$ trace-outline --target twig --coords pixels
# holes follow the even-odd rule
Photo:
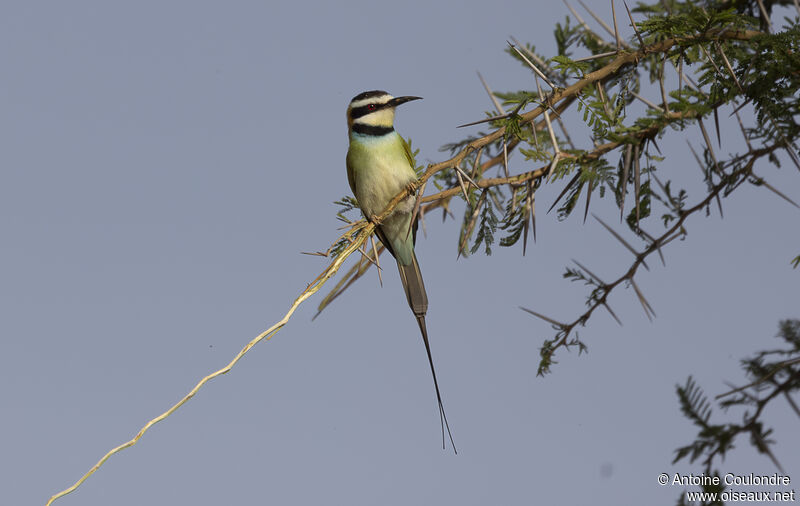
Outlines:
[[[614,35],[618,52],[620,50],[621,42],[619,34],[616,13],[615,9],[614,0],[611,0],[612,13],[614,28]]]
[[[770,371],[760,378],[746,385],[715,396],[715,399],[719,399],[756,386],[772,378],[779,371],[789,366],[800,363],[800,357],[776,363]]]
[[[767,27],[767,33],[771,32],[772,28],[772,24],[768,13],[767,12],[762,0],[757,0],[758,5],[762,15],[766,23]]]
[[[640,44],[640,48],[644,47],[644,42],[634,20],[633,19],[632,14],[625,0],[622,1],[625,7],[631,23],[630,27],[631,26],[635,32]]]
[[[661,64],[658,77],[659,79],[659,84],[662,97],[663,106],[664,110],[668,113],[670,112],[669,105],[665,88],[664,79],[664,74],[665,62],[667,55],[665,54]]]
[[[616,51],[611,51],[603,53],[592,55],[572,60],[575,62],[589,61],[590,60],[602,58],[615,55],[619,53]]]
[[[539,313],[527,308],[523,307],[524,306],[519,306],[519,310],[520,309],[550,323],[554,326],[560,328],[565,326],[565,325],[557,321]]]
[[[602,304],[610,314],[620,326],[623,326],[623,323],[621,321],[610,307],[607,302],[603,302]]]
[[[546,62],[533,52],[528,49],[525,45],[520,43],[515,37],[511,36],[510,38],[514,44],[538,65],[542,68],[543,72],[554,82],[564,82],[560,75],[553,71],[553,69],[548,66]]]
[[[721,56],[726,67],[734,81],[740,93],[744,93],[743,87],[739,81],[738,78],[733,70],[731,65],[721,46],[715,40],[715,46],[717,50]]]
[[[753,150],[752,146],[750,142],[744,126],[740,116],[737,110],[734,110],[734,113],[737,119],[737,121],[739,125],[749,152]]]
[[[775,188],[767,182],[763,178],[756,176],[753,172],[752,176],[757,180],[756,184],[764,186],[797,208],[800,208],[797,203],[796,203],[790,198]]]
[[[634,97],[660,113],[665,113],[664,109],[645,98],[638,94],[634,92],[630,92]]]
[[[717,73],[720,77],[725,77],[724,75],[705,48],[702,44],[697,45],[702,51],[703,52],[707,59],[712,65]]]
[[[631,277],[630,282],[633,287],[646,315],[651,322],[656,315],[649,303],[646,299],[636,283],[633,277]]]
[[[628,144],[626,147],[625,154],[622,177],[620,181],[620,185],[621,187],[620,191],[621,195],[620,200],[620,221],[622,222],[624,214],[624,205],[627,187],[627,182],[630,168],[631,164],[632,145]]]
[[[609,45],[597,33],[592,30],[584,20],[578,13],[566,0],[562,0],[563,2],[568,8],[587,33],[593,37],[599,42],[605,45]],[[614,51],[610,54],[618,54],[618,51]]]
[[[464,235],[461,243],[459,247],[457,258],[460,258],[461,254],[465,251],[465,247],[471,235],[478,218],[480,210],[486,200],[486,195],[489,190],[484,190],[478,200],[476,204],[467,226],[464,230]]]
[[[634,185],[636,212],[636,228],[639,229],[640,217],[640,178],[641,174],[640,165],[640,145],[636,144],[634,147],[633,163],[634,169]]]
[[[552,89],[557,88],[549,80],[545,74],[534,64],[512,43],[507,41],[507,43],[534,71],[538,77],[539,77]]]
[[[560,151],[559,147],[550,119],[549,113],[546,107],[545,102],[544,96],[538,81],[538,78],[535,77],[536,84],[539,98],[542,103],[542,107],[545,107],[544,112],[543,112],[546,124],[551,140],[552,145],[555,153],[554,159],[556,159]]]
[[[615,36],[614,32],[608,24],[604,21],[587,6],[582,0],[577,0],[584,8],[606,31],[610,36]],[[620,45],[626,49],[630,47],[624,40],[620,40]]]
[[[422,184],[419,190],[415,196],[415,202],[410,222],[408,227],[407,232],[406,238],[408,238],[415,222],[416,222],[419,213],[421,201],[423,195],[427,184],[427,180],[422,183]]]
[[[575,150],[577,149],[574,144],[569,134],[567,129],[562,120],[560,116],[556,116],[556,120],[558,123],[565,138],[571,149]],[[535,133],[535,128],[534,131]]]
[[[622,244],[627,249],[631,252],[634,256],[639,257],[640,253],[635,249],[626,241],[612,228],[608,225],[600,218],[595,214],[593,212],[593,217]],[[642,262],[645,267],[647,267],[645,263]]]
[[[574,259],[572,259],[573,264],[574,263],[588,274],[598,283],[602,286],[605,286],[606,284],[604,281],[587,268],[581,264],[581,263]]]
[[[485,90],[489,96],[495,107],[499,115],[503,115],[505,112],[491,89],[478,70],[477,74]]]

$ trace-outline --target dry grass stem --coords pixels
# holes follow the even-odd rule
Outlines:
[[[134,446],[151,427],[167,418],[189,400],[208,382],[217,377],[227,373],[256,345],[263,340],[268,340],[287,324],[289,320],[300,304],[317,292],[339,269],[345,260],[362,246],[374,229],[374,224],[365,224],[358,234],[357,239],[348,245],[329,265],[294,301],[282,319],[247,343],[237,355],[224,367],[204,377],[181,399],[166,411],[146,423],[132,439],[110,450],[86,473],[75,483],[66,489],[54,495],[47,501],[46,506],[50,506],[55,500],[76,490],[80,485],[100,468],[111,456],[127,448]]]
[[[380,259],[379,261],[380,256],[376,245],[374,233],[370,238],[374,256],[375,260],[376,269],[378,274],[379,279],[379,283],[381,287],[383,286],[382,281],[382,269],[380,265]]]

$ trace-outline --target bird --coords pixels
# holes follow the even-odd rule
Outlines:
[[[395,110],[398,106],[422,98],[414,96],[395,97],[382,90],[373,90],[358,94],[350,101],[347,111],[349,146],[346,157],[347,176],[350,187],[365,218],[374,223],[395,196],[417,180],[413,157],[409,145],[394,129]],[[446,416],[432,358],[425,318],[428,306],[428,299],[415,251],[417,220],[413,216],[415,198],[410,195],[398,204],[390,215],[376,225],[375,232],[385,248],[396,260],[401,281],[410,307],[417,321],[427,353],[439,408],[443,449],[445,446],[445,427],[455,454],[457,452]]]

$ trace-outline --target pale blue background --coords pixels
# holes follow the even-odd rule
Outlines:
[[[338,234],[333,201],[348,193],[344,167],[346,144],[345,108],[352,95],[374,88],[426,98],[401,108],[396,126],[421,149],[420,160],[441,161],[440,146],[478,129],[456,130],[455,125],[481,118],[492,107],[475,74],[478,69],[498,91],[531,88],[531,74],[502,52],[511,34],[553,55],[552,25],[568,12],[560,3],[510,2],[211,2],[5,1],[0,8],[0,171],[0,400],[0,504],[39,504],[80,477],[109,449],[131,438],[144,423],[180,399],[203,376],[225,365],[245,343],[282,316],[292,300],[324,267],[324,260],[299,253],[326,249]],[[387,268],[382,290],[373,272],[312,323],[319,296],[304,304],[284,330],[252,351],[231,373],[214,381],[168,420],[154,427],[136,446],[117,455],[60,505],[221,504],[463,504],[674,504],[680,489],[656,485],[660,472],[700,472],[700,465],[670,465],[675,448],[692,440],[695,429],[679,413],[674,387],[692,373],[711,395],[728,390],[723,381],[742,383],[738,359],[774,344],[778,319],[800,316],[798,275],[788,264],[799,252],[798,211],[765,190],[747,186],[724,202],[725,218],[696,216],[688,222],[689,239],[668,246],[666,269],[655,258],[637,278],[659,317],[648,323],[632,290],[611,297],[624,328],[600,311],[582,333],[591,353],[559,353],[553,375],[537,379],[538,349],[551,328],[516,308],[522,304],[559,319],[572,319],[583,307],[583,287],[561,280],[562,268],[574,257],[608,280],[620,275],[632,257],[596,223],[543,214],[562,186],[541,189],[538,241],[523,258],[519,248],[456,260],[457,226],[431,215],[417,249],[431,300],[428,324],[447,411],[460,454],[442,451],[434,393],[422,344],[393,268]],[[797,419],[781,402],[767,413],[776,426],[777,455],[796,484],[800,477]],[[669,157],[661,172],[686,183],[693,200],[700,196],[699,173],[680,134],[672,132],[659,144]],[[781,171],[760,163],[756,171],[800,200],[800,175],[783,153]],[[720,471],[775,473],[767,458],[737,448]],[[741,137],[724,110],[722,154],[742,150]],[[594,211],[617,224],[611,201],[596,199]],[[608,2],[590,2],[610,20]],[[529,168],[515,153],[510,169]],[[583,147],[590,142],[576,130],[572,137]],[[578,127],[574,110],[564,117]]]

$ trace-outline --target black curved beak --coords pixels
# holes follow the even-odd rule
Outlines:
[[[396,97],[390,100],[388,103],[391,107],[396,107],[400,105],[410,101],[422,99],[422,97],[410,96],[403,96],[401,97]]]

